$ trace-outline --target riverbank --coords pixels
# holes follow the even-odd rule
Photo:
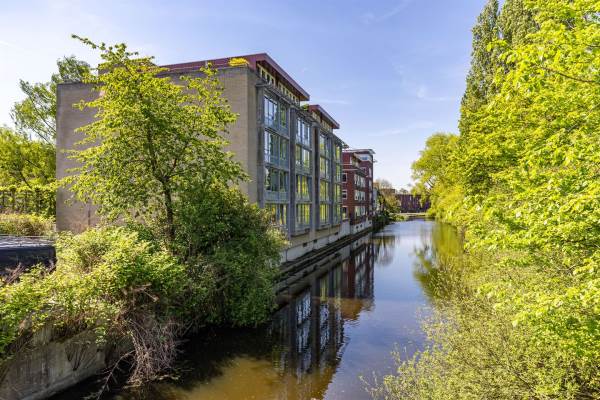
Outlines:
[[[210,329],[192,337],[184,344],[176,368],[177,379],[152,383],[139,388],[116,388],[105,399],[133,400],[142,398],[204,400],[262,398],[286,398],[290,400],[303,400],[308,398],[362,400],[370,399],[359,376],[370,378],[373,371],[383,374],[394,367],[390,352],[395,343],[406,349],[409,356],[423,345],[424,336],[419,327],[419,317],[430,302],[422,276],[416,272],[427,269],[422,263],[431,257],[430,249],[441,242],[431,239],[440,234],[435,222],[422,220],[390,224],[378,232],[370,233],[305,266],[305,274],[300,274],[280,291],[281,306],[273,315],[270,322],[255,328],[231,329]],[[84,397],[94,390],[93,379],[58,396],[54,400],[74,400]]]

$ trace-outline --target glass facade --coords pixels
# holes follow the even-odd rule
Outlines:
[[[276,96],[264,95],[264,148],[265,172],[264,176],[265,208],[271,211],[274,223],[287,229],[290,179],[289,173],[290,163],[289,118],[289,111],[285,103],[278,101]]]

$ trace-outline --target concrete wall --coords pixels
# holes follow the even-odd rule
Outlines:
[[[71,83],[67,84],[59,84],[57,92],[57,104],[56,175],[57,179],[61,179],[69,175],[68,169],[78,166],[73,160],[69,159],[66,150],[75,149],[75,144],[84,138],[83,133],[75,133],[76,129],[93,122],[95,111],[91,109],[79,110],[73,106],[82,100],[90,101],[97,97],[97,92],[92,91],[91,85],[79,83]],[[72,194],[68,189],[60,188],[57,193],[56,220],[58,231],[69,230],[76,232],[80,232],[98,223],[98,219],[95,212],[96,208],[92,205],[74,201]]]
[[[35,334],[33,347],[29,350],[19,353],[4,366],[4,375],[0,368],[0,400],[31,400],[44,399],[98,373],[107,367],[114,359],[110,349],[96,345],[94,332],[85,332],[63,341],[52,340],[52,332],[50,328],[46,328]]]

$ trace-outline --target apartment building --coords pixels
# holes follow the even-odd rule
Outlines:
[[[228,129],[229,150],[233,152],[250,177],[250,181],[242,183],[240,187],[250,200],[271,211],[275,222],[284,230],[291,245],[282,256],[283,261],[292,260],[304,254],[327,245],[350,233],[349,222],[342,219],[342,149],[345,144],[334,132],[339,128],[338,122],[321,106],[309,103],[310,95],[266,53],[163,66],[168,69],[164,74],[178,84],[182,75],[201,76],[200,68],[210,63],[217,71],[217,75],[223,87],[223,95],[239,118]],[[93,111],[76,109],[72,105],[82,100],[90,101],[96,94],[90,86],[82,83],[68,83],[57,86],[57,179],[67,176],[67,170],[75,166],[64,150],[72,149],[82,136],[74,130],[93,121]],[[72,195],[67,189],[60,189],[57,198],[57,227],[61,230],[81,231],[97,223],[94,205],[72,202]]]
[[[370,149],[344,149],[343,154],[342,196],[343,202],[342,211],[345,217],[349,219],[351,233],[355,233],[371,227],[374,210],[373,203],[373,177],[374,151]]]

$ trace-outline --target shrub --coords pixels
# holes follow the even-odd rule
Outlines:
[[[4,235],[27,236],[50,236],[53,232],[53,221],[52,219],[40,216],[28,214],[0,214],[0,234]]]
[[[18,283],[0,288],[0,359],[18,350],[16,343],[20,343],[26,338],[47,324],[52,324],[56,330],[66,336],[88,329],[94,329],[99,341],[129,337],[133,343],[137,343],[134,364],[136,370],[145,365],[135,361],[147,358],[139,354],[140,351],[155,352],[164,350],[164,337],[143,334],[155,331],[165,332],[163,328],[177,329],[176,317],[185,303],[190,286],[186,269],[171,254],[150,241],[140,239],[138,233],[125,228],[97,228],[78,235],[62,235],[57,243],[57,265],[54,273],[48,274],[39,268],[23,275]],[[166,343],[171,351],[175,343]],[[159,365],[154,372],[163,367]],[[139,373],[132,376],[140,378]]]

